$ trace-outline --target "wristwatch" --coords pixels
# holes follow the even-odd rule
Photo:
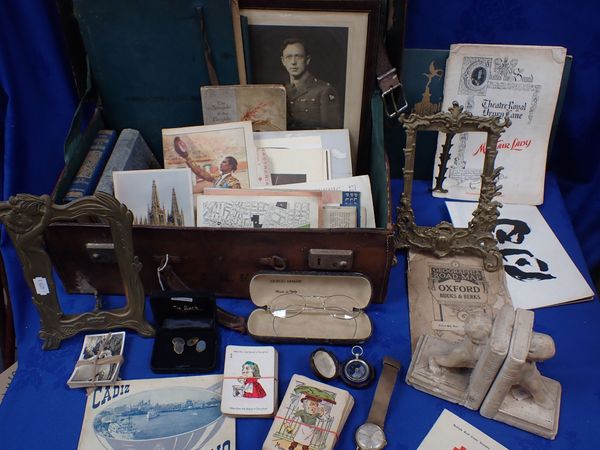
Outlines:
[[[401,364],[392,358],[386,356],[384,359],[382,372],[377,385],[374,398],[368,416],[367,421],[356,429],[355,436],[356,450],[379,450],[384,448],[387,444],[386,438],[384,432],[384,425],[390,400]]]

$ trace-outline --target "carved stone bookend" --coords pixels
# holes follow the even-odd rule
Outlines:
[[[559,382],[542,376],[537,368],[535,363],[551,358],[555,352],[554,342],[550,336],[533,331],[534,312],[518,309],[508,355],[480,409],[482,415],[550,439],[554,439],[558,430],[561,396],[561,386]]]
[[[405,129],[407,137],[405,149],[404,189],[397,213],[395,246],[398,250],[407,248],[430,251],[438,257],[443,257],[454,254],[473,253],[483,257],[485,270],[497,271],[502,265],[502,257],[496,246],[496,241],[492,234],[499,214],[498,208],[502,205],[493,199],[500,193],[501,187],[496,184],[502,167],[494,168],[497,151],[497,143],[500,136],[511,123],[509,118],[473,116],[471,113],[463,111],[463,107],[454,102],[447,112],[441,112],[428,116],[413,114],[407,117],[403,113],[399,119]],[[418,131],[435,131],[442,132],[451,137],[458,133],[473,132],[487,132],[486,151],[481,175],[482,183],[479,199],[479,203],[468,228],[454,228],[449,222],[442,222],[434,227],[420,226],[416,225],[412,201],[412,189],[417,135]],[[450,150],[451,144],[448,140],[445,146],[446,157]],[[442,179],[437,183],[441,189]],[[440,170],[442,177],[445,170]]]
[[[25,279],[32,292],[33,301],[40,315],[41,325],[39,336],[44,342],[43,349],[57,349],[61,341],[82,331],[93,330],[107,330],[119,328],[130,328],[145,336],[154,336],[154,329],[146,320],[144,315],[145,297],[143,287],[139,275],[141,264],[133,252],[132,233],[133,214],[122,204],[112,196],[101,193],[96,196],[82,198],[65,205],[55,205],[48,195],[39,196],[20,194],[10,197],[8,201],[0,203],[0,220],[5,226],[20,259]],[[66,314],[62,311],[56,291],[56,287],[53,277],[52,263],[44,244],[44,232],[50,223],[64,221],[70,221],[89,217],[100,218],[109,223],[127,302],[124,307],[112,310],[96,310],[80,314]]]
[[[418,389],[449,401],[463,405],[474,410],[478,409],[493,381],[507,353],[514,320],[514,311],[511,305],[505,305],[498,313],[492,326],[487,316],[472,316],[465,325],[465,340],[458,342],[451,342],[429,335],[421,336],[416,347],[406,378],[406,382]]]

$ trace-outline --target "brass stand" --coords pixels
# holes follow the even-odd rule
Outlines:
[[[101,193],[93,197],[84,197],[66,205],[54,205],[48,195],[38,196],[26,194],[19,194],[0,204],[0,220],[5,226],[12,240],[23,267],[25,279],[33,294],[33,301],[40,315],[41,325],[39,336],[44,342],[43,349],[58,349],[61,341],[74,335],[81,331],[92,330],[106,330],[118,328],[130,328],[147,337],[154,336],[154,329],[144,318],[145,295],[139,275],[141,264],[133,253],[132,232],[132,214],[127,208],[110,195]],[[125,307],[107,311],[96,310],[80,314],[65,314],[62,310],[56,294],[56,287],[52,274],[52,263],[44,247],[44,231],[49,224],[60,221],[70,221],[85,217],[96,217],[107,221],[110,225],[118,263],[127,301]]]

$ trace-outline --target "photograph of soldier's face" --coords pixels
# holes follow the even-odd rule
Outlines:
[[[251,83],[267,84],[272,83],[282,84],[286,87],[287,109],[287,129],[292,130],[323,129],[338,129],[344,127],[344,104],[346,84],[348,29],[343,27],[277,26],[249,25],[251,72],[248,77]]]
[[[299,79],[306,73],[307,67],[310,62],[310,56],[306,54],[304,46],[301,42],[292,42],[286,44],[282,51],[281,61],[288,72],[291,79]]]

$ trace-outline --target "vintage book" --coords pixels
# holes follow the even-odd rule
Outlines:
[[[133,450],[186,448],[187,449],[223,449],[232,450],[236,449],[235,419],[226,417],[220,412],[220,404],[222,379],[221,375],[198,376],[120,381],[111,386],[95,388],[88,396],[78,447],[80,450],[129,449]]]
[[[351,152],[349,132],[347,129],[320,129],[318,130],[302,130],[275,132],[260,132],[254,133],[255,142],[257,147],[308,148],[323,148],[329,151],[330,154],[331,178],[335,179],[351,177],[353,173],[352,168]]]
[[[124,129],[117,140],[99,181],[94,192],[103,192],[114,195],[113,179],[112,175],[113,171],[123,171],[147,169],[159,169],[161,166],[148,146],[138,130],[130,129]]]
[[[321,225],[320,216],[322,201],[322,195],[320,191],[264,190],[252,190],[206,189],[204,194],[197,197],[197,227],[253,228],[317,228]]]
[[[461,418],[446,409],[445,408],[419,446],[417,450],[439,450],[443,449],[486,450],[508,450],[503,446]]]
[[[64,202],[69,202],[84,196],[92,194],[98,182],[115,143],[116,137],[116,131],[112,130],[100,130],[92,144],[69,189],[64,198]]]
[[[110,333],[87,335],[86,334],[80,355],[73,372],[67,383],[70,388],[74,388],[111,385],[117,380],[120,368],[123,361],[123,353],[125,337],[125,332],[119,332],[115,333]]]
[[[593,299],[593,291],[537,208],[529,205],[504,205],[500,212],[495,231],[499,249],[503,256],[504,269],[506,273],[507,286],[515,308],[529,309]],[[466,227],[476,207],[476,203],[466,202],[446,202],[453,224],[458,227]]]
[[[277,131],[286,130],[286,91],[283,85],[273,84],[269,85],[241,85],[201,86],[202,111],[205,125],[245,121],[251,121],[253,131]]]
[[[273,346],[243,346],[227,345],[225,352],[223,386],[221,402],[221,413],[236,417],[270,417],[274,415],[277,407],[278,389],[278,352]]]
[[[506,286],[504,274],[500,271],[488,272],[483,268],[483,260],[480,256],[462,255],[440,258],[430,254],[410,250],[408,256],[407,282],[408,286],[411,341],[411,348],[414,349],[420,336],[433,335],[451,342],[463,340],[465,320],[472,314],[482,314],[493,318],[504,304],[511,302]]]
[[[349,414],[354,404],[354,400],[349,392],[311,379],[294,373],[291,379],[263,446],[263,450],[276,450],[292,448],[312,448],[326,450],[330,450],[335,447]]]
[[[498,142],[497,167],[504,167],[499,183],[503,186],[500,200],[504,203],[513,203],[537,205],[543,203],[544,179],[549,142],[566,56],[566,49],[562,47],[483,45],[473,44],[456,44],[451,47],[445,73],[443,110],[448,109],[454,100],[475,115],[493,118],[509,117],[512,124],[503,134]],[[433,187],[439,174],[443,179],[443,187],[447,192],[434,192],[434,196],[472,200],[478,198],[481,185],[480,177],[486,146],[484,133],[464,133],[453,138],[447,170],[441,169],[440,155],[446,138],[444,134],[439,135],[434,168]]]
[[[134,224],[145,225],[178,226],[195,226],[192,188],[193,182],[191,169],[187,168],[174,169],[141,170],[133,171],[113,171],[113,177],[115,197],[129,208],[134,216]]]
[[[191,168],[196,179],[194,194],[202,193],[206,187],[216,187],[234,189],[254,187],[256,178],[257,156],[252,133],[252,126],[250,121],[223,124],[167,129],[162,129],[164,168]]]

